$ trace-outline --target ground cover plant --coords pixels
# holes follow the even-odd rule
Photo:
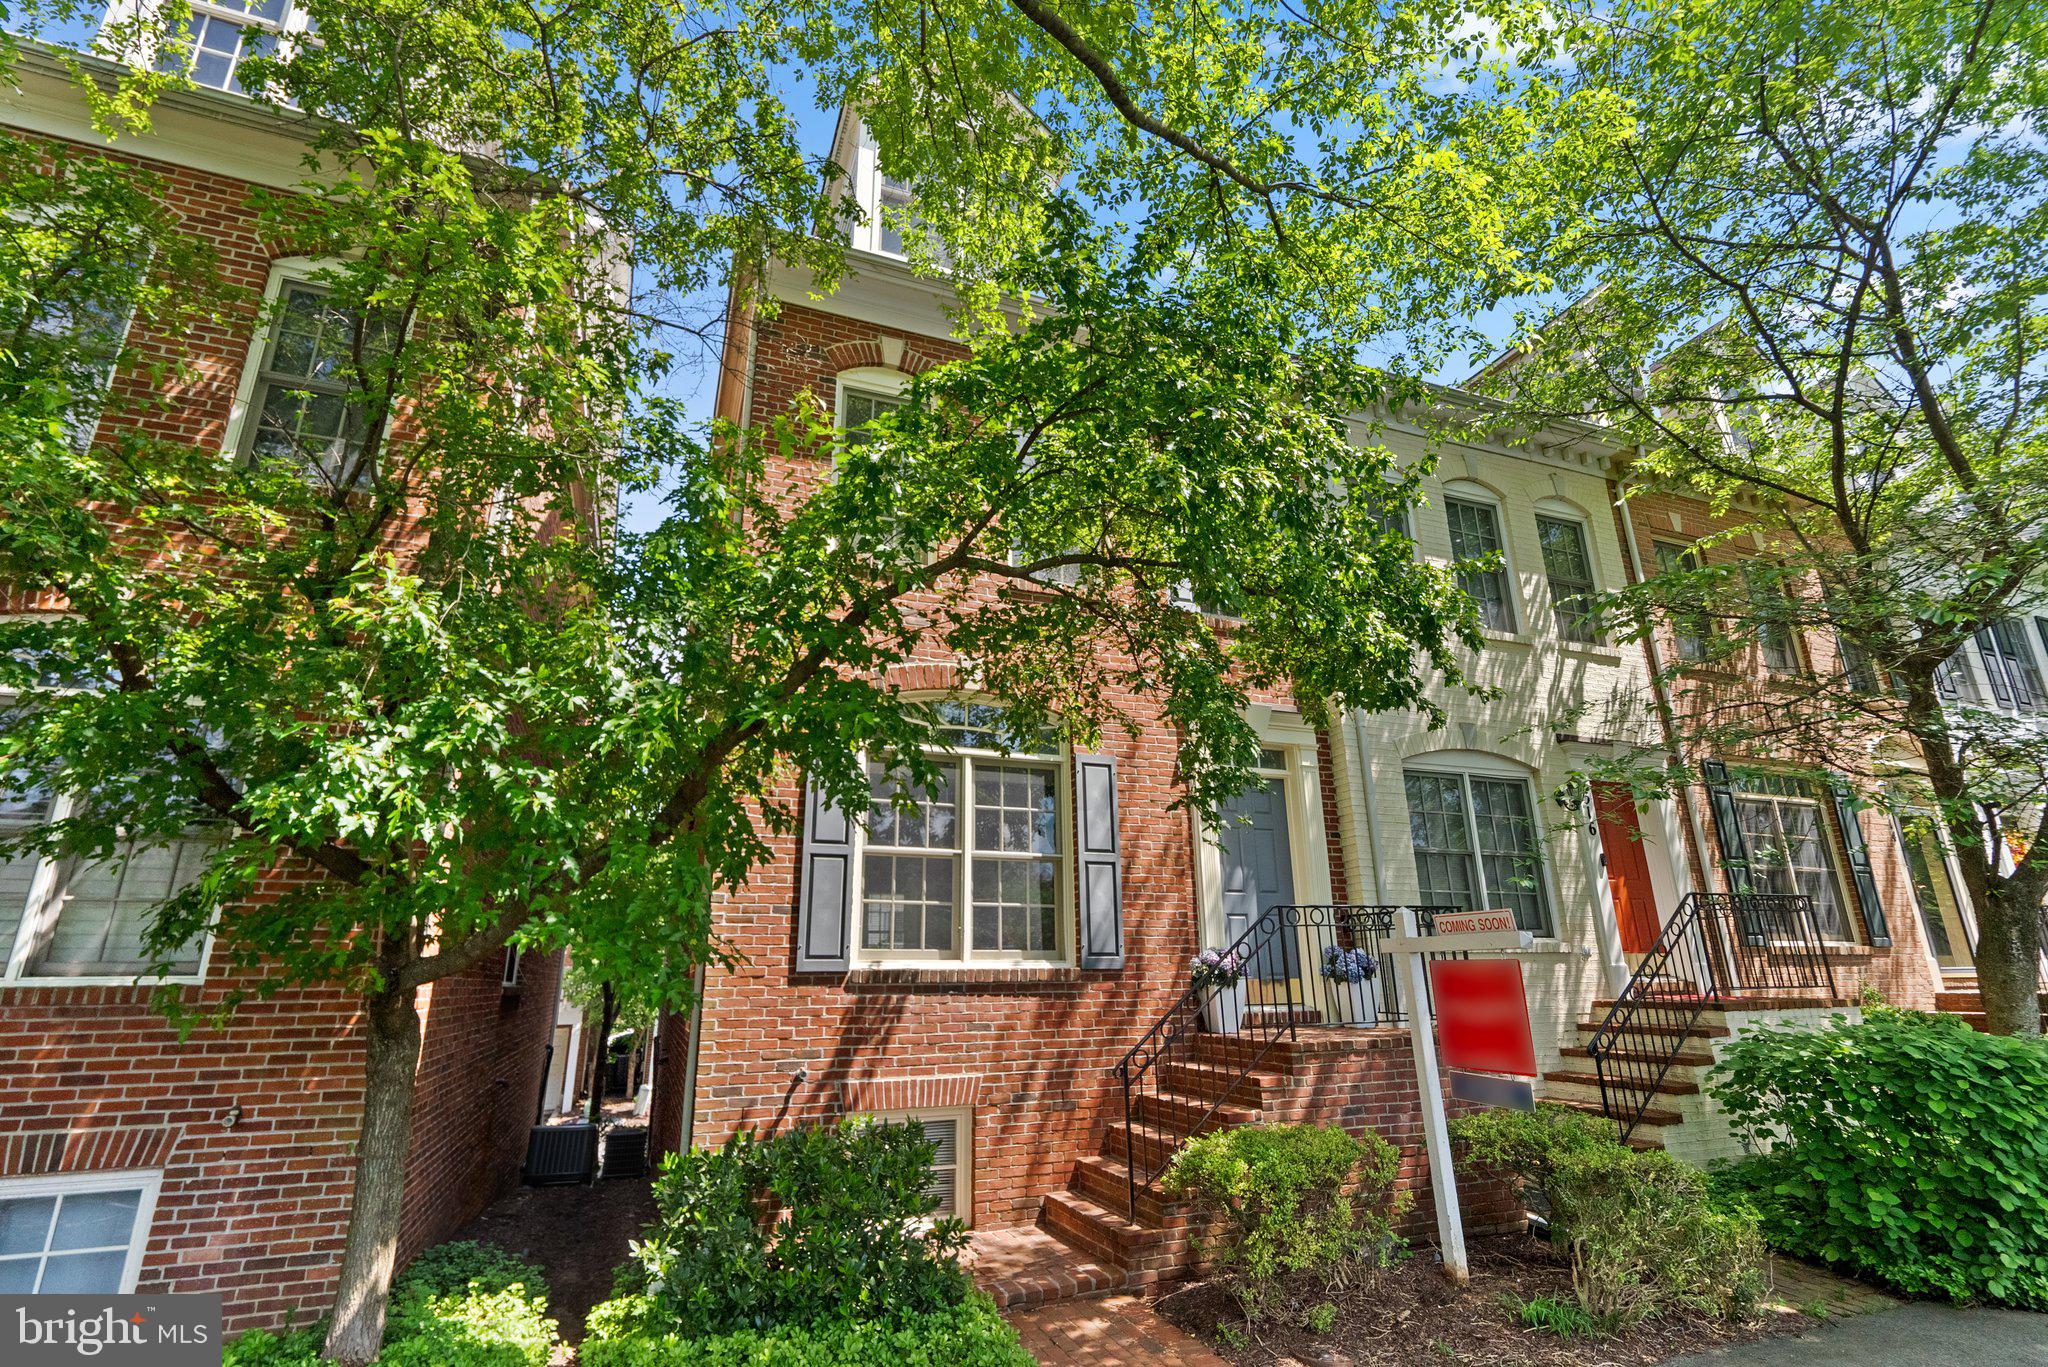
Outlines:
[[[1756,1030],[1731,1041],[1709,1082],[1741,1136],[1760,1152],[1721,1176],[1721,1184],[1753,1205],[1770,1244],[1796,1256],[1838,1265],[1903,1292],[2048,1310],[2048,1047],[2037,1040],[1984,1035],[1953,1018],[1879,1008],[1857,1023],[1840,1016],[1821,1030]]]
[[[547,1314],[547,1289],[539,1269],[527,1260],[487,1244],[453,1241],[423,1252],[394,1283],[390,1313],[387,1318],[379,1367],[547,1367],[558,1346],[555,1321]],[[325,1326],[275,1332],[257,1330],[242,1335],[226,1347],[223,1367],[308,1367],[319,1362]]]

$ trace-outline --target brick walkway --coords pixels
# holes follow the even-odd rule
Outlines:
[[[973,1232],[963,1258],[977,1282],[1003,1309],[1019,1309],[1071,1298],[1097,1295],[1124,1287],[1124,1276],[1118,1271],[1100,1266],[1049,1233],[1034,1227]]]
[[[1226,1362],[1198,1341],[1163,1320],[1146,1301],[1133,1296],[1117,1295],[1100,1299],[1062,1301],[1012,1313],[1008,1317],[1019,1332],[1023,1345],[1040,1363],[1063,1367],[1227,1367]]]

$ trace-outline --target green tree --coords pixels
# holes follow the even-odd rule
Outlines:
[[[1953,697],[1944,668],[1962,645],[1985,631],[2035,630],[2021,615],[2048,587],[2048,429],[2043,418],[2048,391],[2048,169],[2040,119],[2048,100],[2048,44],[2028,7],[1973,0],[1873,4],[1772,0],[1644,0],[1566,11],[1556,40],[1576,82],[1627,100],[1635,131],[1589,166],[1579,216],[1544,261],[1571,306],[1542,321],[1524,351],[1486,376],[1518,416],[1589,418],[1641,452],[1639,483],[1679,488],[1743,513],[1770,549],[1746,576],[1712,560],[1667,566],[1615,606],[1643,631],[1660,616],[1685,622],[1707,660],[1667,662],[1674,672],[1788,632],[1827,642],[1836,666],[1789,670],[1752,690],[1692,690],[1674,718],[1695,745],[1863,777],[1903,811],[1931,810],[1956,851],[1979,930],[1977,965],[1993,1030],[2036,1034],[2040,911],[2048,877],[2048,742],[2039,723]]]
[[[143,170],[25,138],[0,144],[0,417],[11,455],[0,481],[0,581],[66,610],[0,621],[0,774],[10,800],[68,792],[68,815],[10,837],[0,853],[115,863],[197,831],[208,839],[204,874],[153,914],[146,945],[159,958],[211,932],[216,966],[260,973],[261,991],[324,983],[362,994],[366,1081],[352,1211],[326,1353],[351,1364],[376,1355],[395,1256],[420,1033],[417,991],[513,944],[557,947],[664,1008],[684,1003],[694,969],[725,959],[709,910],[796,820],[772,796],[800,769],[851,805],[866,801],[859,752],[918,757],[938,720],[879,683],[887,665],[939,644],[971,657],[1018,727],[1049,725],[1081,745],[1130,720],[1113,701],[1128,689],[1155,698],[1178,728],[1188,801],[1212,811],[1257,762],[1241,709],[1248,687],[1287,680],[1307,707],[1411,707],[1476,636],[1452,577],[1420,564],[1380,515],[1406,488],[1330,423],[1407,391],[1355,362],[1364,338],[1420,335],[1478,271],[1509,279],[1549,155],[1518,107],[1426,89],[1459,10],[1408,22],[1334,6],[1384,40],[1373,52],[1268,13],[1295,53],[1324,48],[1389,97],[1263,61],[1211,62],[1201,42],[1173,38],[1169,80],[1144,90],[1212,141],[1131,133],[1130,99],[1042,20],[960,6],[699,7],[676,0],[517,9],[462,0],[310,0],[319,38],[241,68],[241,82],[305,135],[305,182],[251,196],[262,234],[313,261],[320,296],[258,301],[230,287]],[[905,407],[846,450],[815,402],[709,439],[655,392],[694,295],[776,258],[837,272],[835,169],[803,155],[782,86],[801,62],[826,98],[858,97],[957,262],[966,319],[990,322],[1001,298],[1031,299],[1030,324],[981,329],[974,357],[920,377]],[[311,426],[268,411],[236,452],[169,435],[195,318],[312,344],[341,397]],[[146,61],[118,83],[78,82],[111,136],[148,121],[153,95],[176,84],[184,18],[173,4],[111,30],[110,49]],[[1384,156],[1348,166],[1346,197],[1246,182],[1216,160],[1254,157],[1273,178],[1335,118],[1371,128]],[[671,517],[651,536],[617,536],[606,511],[616,490],[670,485]],[[837,475],[790,502],[764,480],[767,459],[799,448],[835,461]],[[1228,642],[1172,602],[1183,588],[1244,614]],[[318,874],[256,901],[255,880],[280,867]],[[104,392],[109,360],[160,382]],[[1066,172],[1087,208],[1046,193],[1051,171]],[[961,591],[977,575],[1004,586],[993,600]],[[1241,58],[1259,30],[1230,30]]]

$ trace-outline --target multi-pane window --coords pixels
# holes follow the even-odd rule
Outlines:
[[[1799,668],[1799,659],[1793,631],[1788,621],[1789,602],[1782,590],[1765,575],[1745,569],[1745,589],[1751,608],[1751,619],[1761,658],[1766,668],[1773,673],[1796,673]]]
[[[1590,645],[1598,640],[1598,623],[1595,605],[1596,583],[1584,528],[1576,521],[1539,515],[1536,521],[1556,627],[1563,640]]]
[[[1936,888],[1934,868],[1928,850],[1929,833],[1919,821],[1900,822],[1899,833],[1901,846],[1924,932],[1931,950],[1938,960],[1946,961],[1955,958],[1953,945],[1949,937],[1940,897]]]
[[[1421,901],[1430,905],[1512,909],[1521,928],[1547,934],[1549,919],[1537,829],[1528,785],[1520,780],[1460,774],[1411,771],[1404,778]]]
[[[154,908],[194,883],[203,871],[209,846],[203,833],[155,847],[124,843],[110,860],[45,859],[31,852],[0,859],[0,955],[0,978],[133,978],[162,968],[171,974],[192,975],[199,970],[201,944],[197,940],[163,955],[149,953],[144,944]],[[72,798],[42,789],[0,795],[0,838],[17,837],[67,814]]]
[[[253,416],[246,450],[257,458],[294,462],[324,479],[332,487],[354,487],[373,475],[363,451],[365,428],[359,395],[359,360],[369,365],[390,343],[377,326],[367,326],[354,312],[335,306],[321,288],[300,282],[286,282],[262,354],[250,407]]]
[[[1516,628],[1506,569],[1501,562],[1503,546],[1497,510],[1489,504],[1447,497],[1446,510],[1453,556],[1459,561],[1493,560],[1492,568],[1465,567],[1460,573],[1461,586],[1477,601],[1482,625],[1492,629],[1510,632]]]
[[[1846,941],[1850,934],[1840,882],[1819,798],[1800,780],[1760,775],[1750,778],[1733,798],[1737,820],[1748,854],[1752,885],[1757,892],[1810,897],[1822,935]]]
[[[2048,691],[2021,622],[2009,618],[1990,623],[1976,633],[1976,640],[1984,661],[1994,696],[2000,704],[2024,710],[2037,710],[2048,705]]]
[[[878,761],[869,763],[871,793],[862,863],[861,948],[872,957],[1045,959],[1059,956],[1062,893],[1061,820],[1064,768],[1048,749],[1006,734],[997,708],[949,703],[942,708],[950,745],[934,757],[937,776],[923,786]]]
[[[1946,700],[1973,703],[1981,701],[1980,692],[1963,650],[1959,650],[1935,669],[1934,682],[1938,694]]]
[[[1704,660],[1707,655],[1707,629],[1704,615],[1696,611],[1674,613],[1672,627],[1677,657],[1682,661],[1695,662]],[[1660,542],[1653,544],[1660,575],[1692,575],[1701,570],[1701,562],[1695,549]],[[1690,598],[1692,590],[1690,583],[1682,581],[1675,588]]]
[[[60,388],[64,426],[74,450],[89,448],[135,311],[134,287],[146,277],[150,253],[144,243],[127,250],[99,241],[81,242],[37,269],[35,275],[52,286],[20,300],[18,309],[8,309],[0,328],[20,335],[15,348],[22,373],[48,375]],[[27,226],[66,235],[61,221],[45,221],[27,213],[11,216]],[[68,279],[74,286],[68,291],[60,286]]]
[[[880,251],[899,256],[905,255],[903,229],[909,222],[912,211],[913,193],[907,183],[882,173],[880,177],[879,210],[877,217],[877,240]]]
[[[153,1199],[153,1179],[145,1181],[132,1176],[107,1178],[65,1177],[0,1181],[0,1295],[121,1294],[133,1288],[133,1273]]]
[[[861,443],[872,439],[871,435],[863,430],[867,424],[886,413],[901,409],[904,405],[902,394],[891,394],[848,386],[843,390],[841,404],[841,425],[848,443]]]
[[[160,64],[168,71],[186,69],[193,83],[238,94],[246,93],[241,78],[243,65],[251,60],[272,57],[277,53],[279,38],[293,16],[290,0],[192,0],[188,43],[168,44]]]

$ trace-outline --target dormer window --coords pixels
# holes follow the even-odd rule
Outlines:
[[[876,227],[878,251],[899,256],[906,256],[902,228],[911,217],[912,192],[907,183],[883,174],[880,178],[879,202]]]

